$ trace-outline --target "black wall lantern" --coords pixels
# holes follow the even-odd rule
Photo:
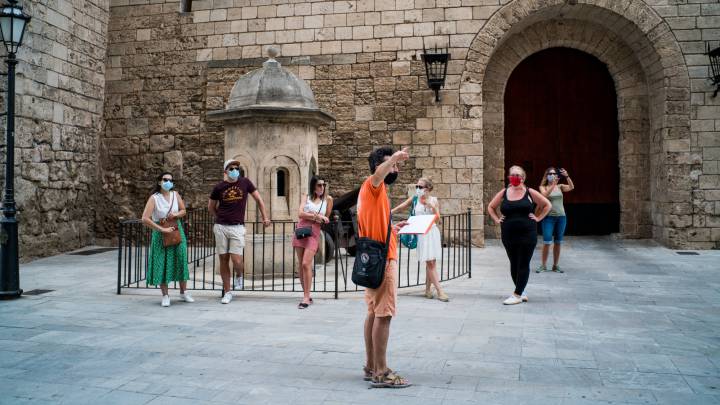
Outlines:
[[[710,79],[712,83],[716,88],[714,92],[712,97],[715,98],[720,90],[720,46],[714,49],[710,50],[710,44],[708,41],[707,46],[707,54],[710,60],[711,71],[711,75]]]
[[[428,87],[435,91],[435,100],[439,102],[439,90],[444,86],[447,73],[447,65],[451,55],[445,50],[435,48],[433,52],[428,52],[425,48],[423,53],[421,56],[425,65],[427,78]]]

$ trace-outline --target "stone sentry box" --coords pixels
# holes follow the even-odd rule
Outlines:
[[[274,47],[268,50],[269,59],[261,67],[240,77],[233,86],[226,109],[207,113],[208,120],[223,122],[225,128],[224,159],[236,159],[241,164],[244,175],[253,181],[262,196],[272,220],[278,222],[296,221],[301,194],[306,191],[312,175],[317,173],[318,146],[317,137],[318,126],[334,121],[334,117],[318,108],[312,91],[307,83],[283,67],[276,59],[278,52]],[[283,264],[286,270],[292,269],[294,253],[291,246],[293,228],[292,224],[275,224],[275,233],[269,232],[263,236],[261,226],[254,227],[250,223],[259,221],[260,217],[254,200],[250,199],[246,210],[247,231],[245,253],[245,277],[271,277],[274,268],[276,273],[282,272]],[[271,256],[262,257],[263,244],[265,252],[276,251],[274,262]]]

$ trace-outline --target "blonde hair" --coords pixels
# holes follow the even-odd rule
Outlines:
[[[428,178],[425,177],[419,178],[418,181],[423,181],[428,190],[432,191],[433,189],[433,185],[432,181]]]
[[[508,174],[509,176],[513,169],[516,169],[520,171],[521,173],[522,178],[525,180],[527,176],[525,171],[522,167],[517,165],[512,165],[508,170]]]

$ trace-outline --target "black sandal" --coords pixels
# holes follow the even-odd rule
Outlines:
[[[309,304],[303,303],[302,302],[298,304],[298,309],[305,309],[309,307]]]

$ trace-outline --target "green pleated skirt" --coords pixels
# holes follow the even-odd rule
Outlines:
[[[161,232],[154,230],[152,231],[147,274],[147,284],[154,285],[167,284],[174,281],[184,281],[188,280],[189,276],[187,256],[187,241],[182,224],[178,220],[178,226],[181,236],[181,242],[179,245],[168,247],[163,246],[163,238]]]

